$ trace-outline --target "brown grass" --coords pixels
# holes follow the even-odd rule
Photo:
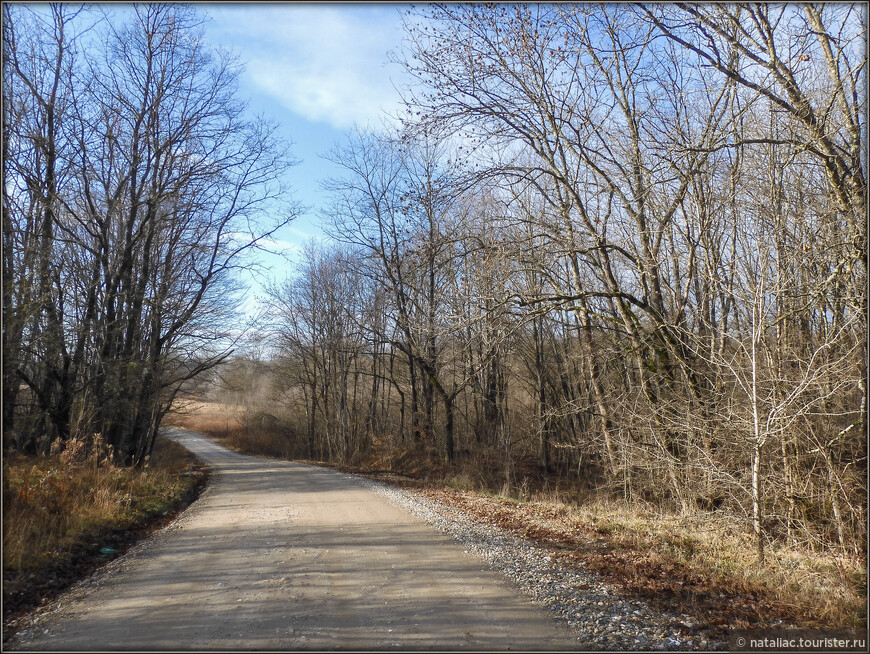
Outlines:
[[[822,553],[781,545],[770,547],[763,563],[758,561],[756,548],[747,526],[731,516],[715,512],[686,516],[668,515],[641,505],[600,499],[577,483],[543,488],[539,482],[509,486],[494,471],[484,472],[478,467],[441,469],[442,477],[434,476],[430,467],[413,465],[413,451],[406,451],[397,461],[403,468],[392,473],[376,472],[361,467],[333,466],[343,470],[373,475],[385,482],[406,486],[466,513],[548,547],[555,556],[598,573],[631,595],[643,597],[672,612],[689,614],[710,627],[712,636],[725,637],[729,629],[784,625],[805,628],[840,629],[867,628],[867,574],[865,557],[833,552]]]
[[[361,466],[330,466],[345,470],[378,475],[383,481],[404,484],[486,521],[552,547],[558,556],[580,562],[635,595],[640,595],[680,612],[694,613],[720,629],[778,624],[835,629],[866,627],[866,558],[834,553],[821,553],[783,546],[770,548],[765,560],[759,564],[747,526],[721,513],[701,513],[691,516],[664,515],[639,505],[600,500],[579,484],[554,485],[550,481],[528,478],[532,483],[507,484],[497,462],[475,460],[451,469],[444,466],[437,454],[425,449],[389,449],[375,439],[375,450]],[[209,434],[223,444],[239,452],[289,458],[293,454],[285,436],[246,427],[242,407],[190,402],[185,413],[175,418],[176,424]]]
[[[556,500],[538,498],[526,501],[443,487],[422,490],[428,495],[513,532],[553,547],[557,556],[579,562],[624,588],[629,594],[640,595],[680,612],[691,612],[709,624],[732,628],[746,628],[776,624],[780,621],[800,627],[835,629],[866,628],[866,561],[862,557],[834,554],[822,554],[784,547],[770,551],[760,564],[752,541],[733,519],[708,514],[686,517],[664,515],[621,503],[593,501],[579,506]]]
[[[196,400],[185,400],[177,406],[175,410],[164,422],[167,426],[175,426],[206,434],[222,445],[234,451],[246,454],[284,459],[291,459],[298,451],[298,445],[289,435],[271,423],[264,423],[252,416],[247,417],[246,409],[241,406],[207,402]]]
[[[174,426],[192,430],[207,434],[217,439],[227,439],[230,434],[240,431],[242,427],[241,417],[244,412],[244,407],[240,406],[208,402],[197,400],[182,400],[175,403],[173,410],[164,420],[163,424],[167,426]]]
[[[111,559],[150,528],[192,501],[205,482],[207,471],[186,449],[170,441],[158,439],[149,461],[142,469],[122,468],[112,465],[104,450],[93,448],[88,453],[80,443],[73,443],[63,452],[46,457],[29,457],[13,454],[3,457],[3,528],[4,618],[29,609],[60,591],[101,562]]]

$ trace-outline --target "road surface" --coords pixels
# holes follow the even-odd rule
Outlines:
[[[535,650],[577,649],[577,641],[564,626],[524,598],[497,573],[486,570],[485,563],[418,518],[368,490],[351,476],[321,468],[242,455],[228,450],[192,432],[172,428],[164,431],[214,468],[208,489],[179,519],[115,561],[92,580],[72,589],[32,628],[24,631],[6,647],[23,650],[160,650],[436,649]]]

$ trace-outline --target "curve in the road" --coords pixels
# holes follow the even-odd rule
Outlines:
[[[209,486],[197,502],[172,524],[113,563],[107,571],[66,593],[38,623],[38,628],[22,632],[11,649],[65,650],[244,649],[276,650],[309,649],[518,649],[535,650],[576,649],[578,643],[566,628],[520,596],[499,574],[485,569],[485,564],[423,521],[372,492],[351,476],[312,466],[247,456],[232,452],[192,432],[170,428],[164,432],[200,457],[214,469]]]

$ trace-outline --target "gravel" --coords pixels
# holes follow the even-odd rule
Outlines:
[[[459,510],[411,491],[355,475],[370,489],[403,507],[463,544],[466,552],[484,559],[491,569],[498,571],[517,586],[520,591],[545,608],[555,617],[564,621],[576,632],[581,648],[593,650],[637,650],[654,651],[677,650],[727,650],[727,642],[709,641],[689,616],[666,613],[651,607],[641,599],[623,597],[615,586],[606,583],[592,573],[567,564],[550,554],[545,547],[518,537],[502,529],[471,518]]]
[[[697,625],[692,617],[665,612],[651,606],[642,599],[626,597],[617,588],[576,564],[554,556],[546,547],[470,517],[459,509],[406,489],[382,483],[360,475],[351,475],[371,490],[409,511],[461,543],[466,552],[484,560],[489,568],[500,573],[534,602],[544,607],[554,618],[564,621],[577,637],[578,649],[615,651],[726,650],[728,643],[710,639],[702,625]],[[71,592],[88,594],[129,557],[123,557],[105,566],[98,574],[77,584]],[[31,615],[19,636],[25,635],[29,628],[38,631],[43,615],[50,607],[42,607]],[[148,547],[156,541],[152,538],[133,549]],[[52,613],[60,608],[55,604]]]

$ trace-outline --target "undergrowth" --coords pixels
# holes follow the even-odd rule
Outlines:
[[[375,450],[370,458],[353,467],[332,465],[340,469],[379,476],[383,481],[405,485],[472,513],[481,519],[556,548],[562,556],[578,561],[632,593],[702,617],[707,623],[731,629],[790,623],[795,626],[835,629],[867,627],[867,557],[770,543],[765,559],[760,562],[748,526],[737,517],[716,511],[684,515],[668,514],[648,505],[607,499],[580,482],[520,475],[518,470],[504,471],[494,462],[475,460],[450,468],[426,449]],[[219,405],[199,404],[194,410],[174,418],[175,424],[205,433],[232,449],[245,453],[289,458],[292,454],[283,434],[247,427],[239,414]]]
[[[158,438],[149,461],[140,469],[114,466],[103,447],[87,447],[75,441],[62,452],[47,456],[30,457],[17,454],[5,455],[3,462],[3,575],[4,623],[10,615],[27,611],[71,584],[95,566],[116,556],[146,531],[191,502],[205,483],[207,471],[188,451],[174,442]]]
[[[545,497],[519,499],[443,487],[422,492],[513,532],[552,546],[559,556],[579,562],[630,592],[675,610],[699,616],[705,623],[734,629],[786,624],[805,628],[842,629],[867,628],[865,558],[839,553],[822,554],[780,544],[771,548],[765,559],[759,563],[752,539],[732,517],[710,514],[686,516],[669,515],[617,501],[590,500],[579,505]]]
[[[164,425],[180,427],[206,434],[223,446],[240,453],[284,459],[288,459],[299,454],[297,444],[293,442],[284,434],[256,423],[246,424],[243,408],[231,406],[192,401],[183,404],[164,420]]]

